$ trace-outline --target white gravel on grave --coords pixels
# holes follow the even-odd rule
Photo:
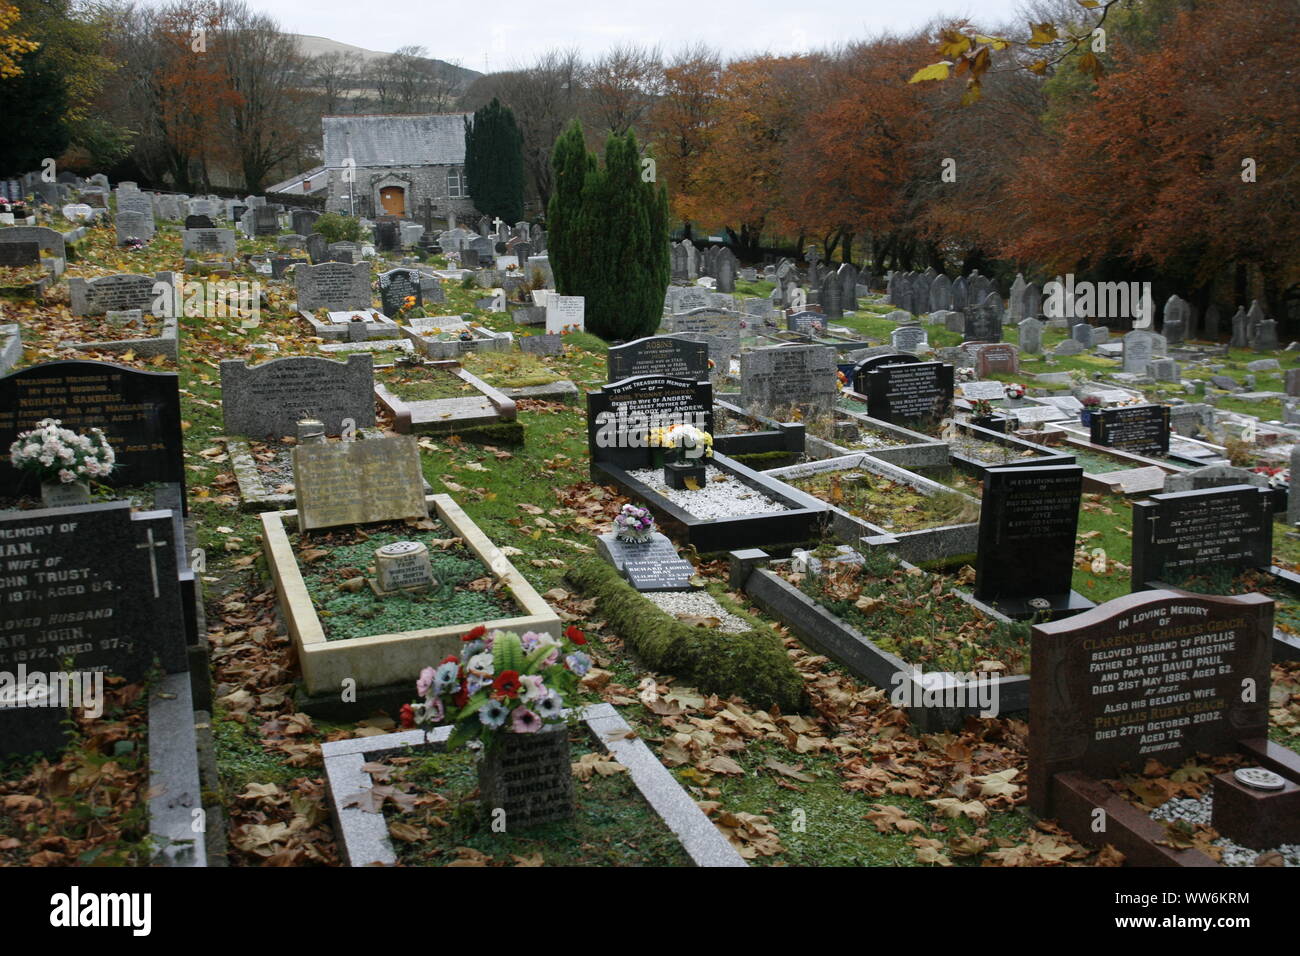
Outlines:
[[[715,629],[727,633],[740,633],[750,629],[751,625],[743,619],[727,611],[712,595],[705,591],[661,591],[657,592],[642,592],[642,596],[648,599],[671,616],[682,614],[703,617],[717,617],[721,622]]]
[[[708,464],[706,468],[706,481],[704,487],[698,490],[672,489],[664,482],[662,469],[655,468],[630,470],[628,474],[694,516],[703,519],[723,518],[779,512],[790,510],[787,506],[775,501],[726,472]]]
[[[1149,813],[1150,818],[1159,822],[1178,820],[1183,820],[1191,824],[1211,825],[1213,798],[1208,793],[1199,799],[1187,798],[1173,798]],[[1269,851],[1257,850],[1242,846],[1222,837],[1213,841],[1212,845],[1223,849],[1222,863],[1227,866],[1252,866],[1261,854]],[[1285,844],[1272,849],[1282,855],[1285,866],[1300,867],[1300,844]]]

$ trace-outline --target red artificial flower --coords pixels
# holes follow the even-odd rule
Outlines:
[[[486,634],[486,629],[485,625],[480,624],[462,636],[462,641],[467,643],[477,639]]]
[[[408,704],[403,704],[400,710],[400,724],[402,728],[407,729],[415,728],[415,720],[414,711],[412,705]]]
[[[455,655],[449,655],[443,659],[439,664],[454,663],[459,664],[459,658]]]
[[[520,687],[520,676],[517,670],[507,670],[498,675],[493,684],[496,697],[517,698]]]
[[[585,645],[587,640],[583,632],[575,625],[570,625],[564,633],[564,636],[576,645]]]
[[[467,687],[467,682],[462,681],[460,689],[453,699],[455,705],[459,708],[463,708],[468,705],[469,695]]]

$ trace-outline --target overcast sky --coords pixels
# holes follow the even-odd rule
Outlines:
[[[487,4],[429,2],[425,0],[387,0],[371,5],[348,0],[248,0],[250,6],[273,15],[288,32],[316,35],[385,53],[410,44],[424,45],[432,55],[484,73],[517,66],[549,48],[575,47],[591,56],[621,42],[659,45],[667,54],[691,41],[702,40],[732,56],[759,50],[781,54],[820,48],[882,32],[903,32],[922,27],[938,14],[965,16],[984,28],[1007,20],[1020,5],[1020,0],[761,0],[651,0],[643,4],[630,0],[534,0],[525,3]]]

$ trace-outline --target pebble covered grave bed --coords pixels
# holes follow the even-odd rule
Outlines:
[[[663,469],[629,469],[627,474],[695,517],[703,519],[725,518],[788,511],[788,507],[772,499],[746,484],[734,476],[711,465],[706,465],[706,484],[699,490],[670,489],[663,479]]]

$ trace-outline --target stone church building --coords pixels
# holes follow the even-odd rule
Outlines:
[[[273,187],[268,191],[326,196],[326,210],[373,218],[388,215],[411,219],[421,218],[425,198],[432,200],[434,215],[441,218],[451,212],[466,218],[474,209],[464,181],[464,129],[465,113],[378,115],[373,114],[322,116],[323,165]]]

